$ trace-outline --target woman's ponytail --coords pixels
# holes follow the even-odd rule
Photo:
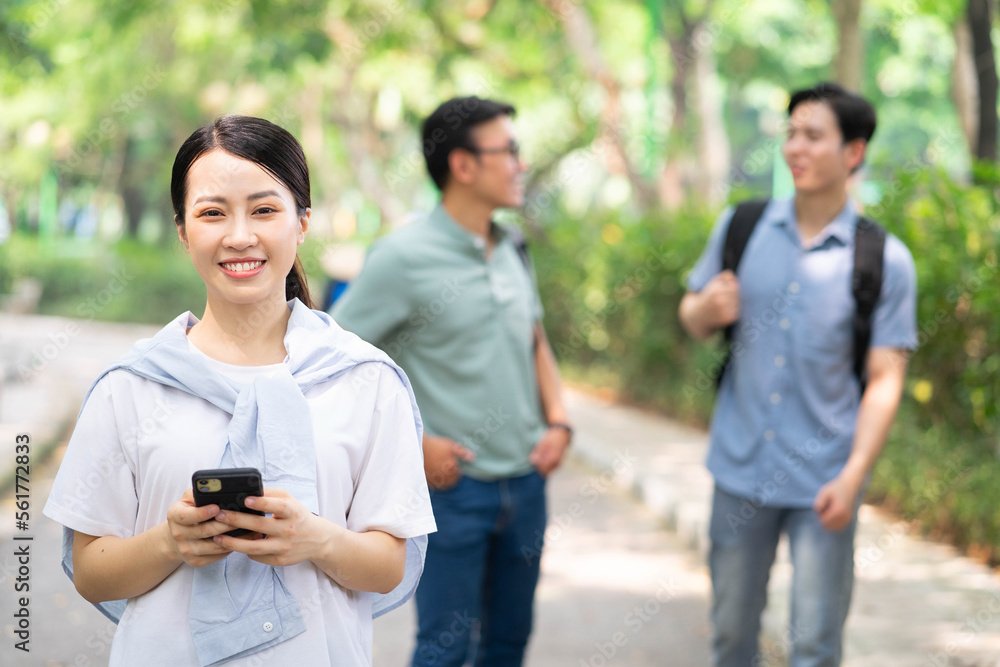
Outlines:
[[[285,286],[286,300],[297,298],[304,304],[311,309],[315,307],[311,299],[305,274],[300,257],[296,255],[293,265],[286,277]]]

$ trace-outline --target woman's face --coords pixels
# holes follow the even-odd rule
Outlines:
[[[178,234],[196,269],[206,284],[209,300],[220,299],[231,304],[252,304],[279,298],[284,300],[286,277],[294,262],[297,246],[303,242],[307,231],[310,211],[300,217],[297,213],[294,197],[288,188],[254,163],[216,149],[199,157],[191,166],[187,175],[187,192],[184,210],[184,224],[178,227]]]

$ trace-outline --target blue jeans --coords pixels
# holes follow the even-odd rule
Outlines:
[[[814,509],[758,507],[749,501],[715,488],[710,529],[711,548],[709,559],[713,589],[712,617],[714,628],[712,642],[714,667],[757,667],[767,663],[759,653],[758,640],[762,613],[766,605],[768,579],[782,530],[788,535],[793,574],[791,590],[791,614],[788,633],[780,639],[790,646],[790,667],[837,667],[841,661],[843,628],[850,604],[854,574],[854,538],[857,521],[856,514],[847,528],[837,533],[823,528]]]
[[[414,667],[460,667],[471,659],[476,667],[516,667],[521,665],[532,625],[532,610],[546,521],[545,480],[536,471],[525,476],[485,482],[463,476],[456,486],[443,491],[431,491],[431,500],[438,530],[429,536],[424,571],[415,595],[418,615],[417,643],[412,663]]]

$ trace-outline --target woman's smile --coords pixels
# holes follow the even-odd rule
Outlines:
[[[238,258],[218,263],[219,266],[226,275],[232,278],[241,279],[251,278],[259,274],[263,271],[266,260],[262,259],[246,258]]]

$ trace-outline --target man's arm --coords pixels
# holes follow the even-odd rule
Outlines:
[[[851,453],[845,466],[838,476],[821,488],[814,503],[814,509],[819,513],[821,522],[828,530],[837,531],[844,529],[850,522],[853,516],[854,504],[865,478],[872,469],[885,443],[901,399],[909,353],[904,350],[889,348],[871,348],[867,363],[868,378],[867,388],[860,403]]]
[[[728,270],[715,275],[700,292],[687,292],[682,299],[679,309],[679,317],[683,327],[695,340],[704,340],[721,328],[728,326],[738,320],[740,313],[740,284],[734,273]]]
[[[535,322],[535,365],[541,403],[547,423],[551,425],[545,434],[535,447],[530,458],[531,462],[543,476],[547,476],[559,465],[571,439],[568,428],[568,416],[563,399],[560,375],[556,361],[541,322]]]

